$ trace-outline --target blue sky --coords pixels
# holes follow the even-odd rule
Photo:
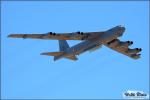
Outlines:
[[[148,1],[142,1],[136,2],[126,1],[122,2],[118,1],[100,2],[83,2],[79,1],[73,2],[53,2],[42,1],[38,2],[5,2],[7,1],[3,2],[2,1],[1,10],[1,82],[2,98],[9,99],[14,99],[18,98],[31,99],[39,98],[44,99],[70,99],[68,98],[77,99],[101,99],[122,98],[122,93],[127,90],[139,90],[148,93],[149,91],[149,43],[149,9]],[[7,35],[14,33],[44,33],[52,31],[53,32],[72,32],[81,31],[85,32],[96,31],[104,31],[120,24],[125,26],[126,30],[124,34],[119,40],[130,40],[134,41],[132,48],[140,47],[143,49],[142,56],[139,60],[133,60],[106,47],[102,46],[102,48],[92,53],[87,52],[79,56],[79,60],[74,62],[66,59],[59,60],[55,62],[53,61],[53,57],[41,56],[40,53],[50,51],[48,52],[58,51],[58,41],[54,40],[48,40],[16,39],[7,38]],[[69,45],[71,46],[80,42],[81,41],[68,41]]]

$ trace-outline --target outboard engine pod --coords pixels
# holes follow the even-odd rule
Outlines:
[[[78,31],[77,34],[80,34],[80,31]]]
[[[50,32],[47,34],[52,35],[53,35],[53,32]]]
[[[143,49],[139,48],[134,48],[136,49],[129,49],[125,52],[132,54],[138,53]]]
[[[141,58],[140,57],[140,55],[142,54],[131,54],[131,57],[135,59]]]
[[[75,33],[82,35],[85,33],[79,31]]]
[[[56,33],[53,33],[53,35],[56,35]]]
[[[83,35],[83,32],[79,33],[82,35]]]

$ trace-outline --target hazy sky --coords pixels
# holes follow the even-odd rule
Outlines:
[[[13,99],[17,98],[32,99],[40,98],[43,99],[64,99],[68,98],[77,99],[89,99],[96,98],[94,99],[111,98],[123,98],[122,93],[128,90],[139,90],[148,93],[149,91],[149,43],[149,8],[148,1],[131,2],[127,1],[122,2],[118,1],[100,2],[83,2],[79,1],[73,2],[46,2],[35,2],[29,1],[31,2],[2,2],[1,9],[1,74],[2,98]],[[135,41],[131,48],[141,47],[143,49],[141,58],[138,60],[134,60],[116,52],[104,46],[96,51],[91,53],[87,52],[78,56],[78,61],[73,61],[66,59],[62,59],[55,62],[53,61],[53,57],[43,56],[39,53],[46,52],[53,52],[59,50],[57,40],[49,40],[15,39],[7,38],[7,35],[14,33],[44,33],[52,31],[53,32],[72,32],[81,31],[85,32],[94,31],[104,31],[120,24],[126,26],[125,34],[119,39],[124,41],[129,40]],[[70,46],[80,42],[81,41],[68,41]]]

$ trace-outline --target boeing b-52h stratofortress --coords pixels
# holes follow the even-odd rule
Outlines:
[[[77,55],[78,55],[86,51],[93,51],[101,47],[102,45],[102,44],[112,49],[125,55],[134,59],[136,59],[140,58],[140,54],[138,53],[143,49],[139,48],[136,48],[132,49],[128,48],[129,46],[133,44],[133,42],[131,41],[124,41],[124,42],[119,40],[118,37],[122,36],[124,31],[125,31],[125,27],[124,27],[120,25],[115,27],[114,27],[106,31],[100,32],[79,32],[81,31],[76,32],[60,34],[59,32],[58,34],[51,32],[49,32],[45,34],[11,34],[7,37],[18,38],[22,38],[27,39],[25,38],[40,39],[51,39],[58,40],[59,42],[59,47],[60,51],[58,52],[47,52],[41,53],[41,55],[54,56],[54,61],[59,59],[62,58],[66,58],[72,60],[77,60],[76,54]],[[66,40],[82,40],[82,42],[71,47],[70,48]]]

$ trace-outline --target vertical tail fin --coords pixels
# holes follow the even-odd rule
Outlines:
[[[59,47],[60,51],[66,51],[67,48],[70,48],[66,40],[58,40],[59,42]]]
[[[61,58],[67,58],[67,59],[74,60],[75,61],[78,60],[77,57],[75,55],[72,55],[68,57],[68,56],[65,56],[66,53],[68,52],[66,50],[69,48],[70,48],[66,40],[58,40],[59,41],[59,49],[61,50],[59,52],[44,52],[44,53],[41,53],[41,55],[54,56],[54,61],[58,60],[58,59],[61,59]],[[66,51],[66,52],[65,52]]]

